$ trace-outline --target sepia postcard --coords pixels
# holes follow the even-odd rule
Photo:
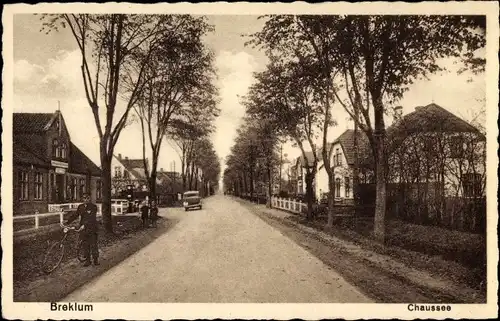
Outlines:
[[[8,319],[113,319],[136,320],[171,319],[425,319],[498,318],[498,237],[497,230],[498,158],[499,4],[493,1],[427,2],[224,3],[135,4],[131,3],[66,3],[12,4],[3,6],[2,137],[1,209],[2,213],[2,317]]]

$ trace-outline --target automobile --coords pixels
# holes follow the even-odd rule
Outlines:
[[[201,210],[202,208],[202,201],[198,191],[188,191],[183,194],[183,206],[186,212],[187,211],[193,208],[197,208]]]

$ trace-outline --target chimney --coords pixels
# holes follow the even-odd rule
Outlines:
[[[394,120],[397,121],[401,120],[402,116],[402,111],[403,107],[401,106],[397,106],[393,108],[394,114]]]
[[[122,160],[122,155],[120,152],[118,155],[118,159],[121,160]]]
[[[163,168],[160,168],[160,172],[163,172]]]
[[[128,156],[127,157],[126,155],[125,160],[128,161]]]

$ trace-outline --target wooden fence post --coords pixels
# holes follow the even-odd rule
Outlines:
[[[38,214],[39,214],[37,210],[35,213],[35,228],[38,229],[39,227],[39,218]]]

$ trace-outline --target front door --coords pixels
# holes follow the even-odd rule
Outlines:
[[[64,203],[64,177],[66,177],[62,174],[56,174],[56,187],[55,185],[56,193],[56,202],[59,203]]]

